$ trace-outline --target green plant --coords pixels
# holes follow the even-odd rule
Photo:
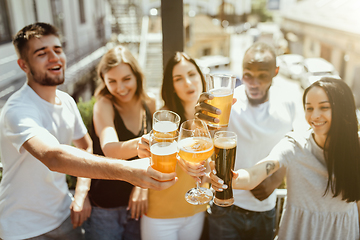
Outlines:
[[[69,189],[75,189],[77,181],[77,177],[72,176],[70,175],[66,175],[66,179],[68,186]]]
[[[89,101],[85,101],[85,102],[80,98],[78,103],[77,104],[79,110],[83,121],[89,132],[91,130],[92,126],[93,108],[94,104],[96,101],[95,97],[92,97]]]
[[[267,0],[256,0],[252,1],[252,9],[251,13],[258,16],[261,23],[262,22],[271,21],[272,19],[272,13],[267,8]]]

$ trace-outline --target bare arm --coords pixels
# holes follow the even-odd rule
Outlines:
[[[71,212],[71,218],[74,229],[75,228],[82,225],[85,220],[90,217],[91,211],[91,206],[90,201],[88,197],[88,192],[90,188],[91,180],[90,178],[84,178],[78,177],[75,190],[74,199],[70,206]],[[88,133],[84,137],[73,141],[74,145],[79,148],[84,150],[92,154],[92,141]]]
[[[250,190],[254,188],[266,178],[270,175],[272,174],[279,169],[279,162],[274,160],[270,160],[262,162],[261,162],[248,169],[240,169],[234,173],[238,174],[237,178],[233,182],[233,188],[238,189]]]
[[[26,150],[45,165],[51,170],[71,175],[80,177],[104,179],[121,180],[129,182],[134,185],[146,188],[152,188],[159,190],[165,189],[173,185],[176,180],[175,178],[176,174],[174,173],[167,174],[161,173],[149,167],[149,159],[142,159],[131,161],[118,160],[97,156],[71,146],[59,144],[55,137],[50,134],[47,136],[45,141],[39,137],[35,136],[24,143],[23,146]]]
[[[261,201],[267,199],[273,192],[282,182],[286,173],[286,169],[282,167],[275,172],[270,176],[266,178],[257,186],[253,189],[252,188],[251,192],[257,199]]]
[[[260,162],[252,167],[247,169],[240,169],[233,173],[233,183],[232,187],[235,189],[250,190],[256,187],[260,183],[267,177],[275,172],[279,169],[279,162],[275,160],[268,160],[266,161]],[[221,191],[225,188],[226,190],[227,186],[223,185],[223,181],[214,174],[215,170],[214,162],[210,163],[212,171],[210,174],[212,186],[216,191]]]
[[[115,128],[114,121],[114,111],[113,106],[110,100],[104,97],[95,103],[93,113],[93,121],[96,134],[99,137],[101,148],[103,151],[105,156],[122,159],[129,159],[137,156],[137,149],[140,138],[136,138],[126,141],[120,141]]]

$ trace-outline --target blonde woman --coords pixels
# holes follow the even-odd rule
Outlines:
[[[139,138],[151,130],[152,122],[152,115],[155,110],[155,99],[150,97],[144,92],[143,83],[144,76],[137,61],[128,49],[122,46],[116,46],[108,51],[102,58],[98,67],[98,75],[100,83],[95,93],[97,100],[93,110],[93,133],[92,133],[94,153],[114,158],[133,160],[137,158],[137,149]],[[147,212],[147,189],[142,189],[122,181],[92,179],[89,197],[93,208],[92,213],[85,225],[86,239],[140,239],[140,216]]]

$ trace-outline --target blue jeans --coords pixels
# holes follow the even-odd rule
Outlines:
[[[234,239],[239,240],[272,240],[274,236],[275,220],[275,208],[269,211],[263,212],[255,212],[242,209],[234,205],[227,207],[221,207],[217,206],[211,202],[211,206],[208,210],[209,232],[210,240],[230,240]]]
[[[140,220],[131,219],[130,214],[126,209],[126,207],[110,208],[107,209],[93,206],[90,218],[89,218],[84,222],[83,227],[85,231],[85,240],[139,240],[141,239],[140,230]]]

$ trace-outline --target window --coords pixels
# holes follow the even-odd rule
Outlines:
[[[11,41],[12,39],[11,40],[10,24],[8,10],[6,0],[0,0],[0,44],[6,43]]]
[[[86,21],[85,17],[85,13],[84,0],[79,0],[79,7],[80,19],[80,23],[85,23]]]

